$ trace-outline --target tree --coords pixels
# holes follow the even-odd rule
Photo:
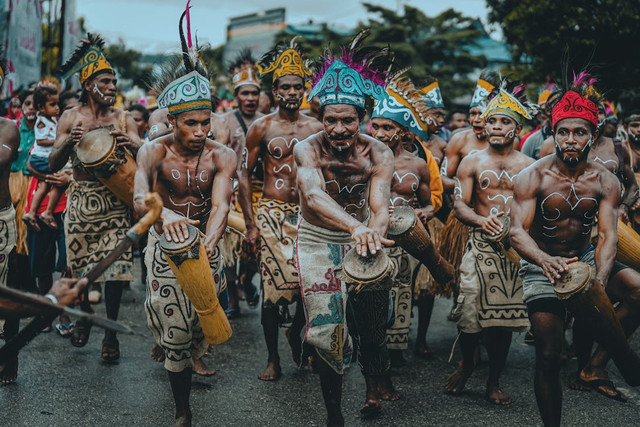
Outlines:
[[[501,26],[507,42],[513,46],[514,64],[511,68],[527,81],[543,82],[550,78],[558,83],[563,81],[563,56],[567,51],[569,72],[588,68],[600,79],[597,88],[609,98],[617,101],[628,108],[637,106],[640,101],[640,83],[637,78],[640,58],[634,51],[640,43],[640,2],[611,0],[574,0],[570,2],[549,0],[487,0],[490,21]]]
[[[143,67],[139,62],[142,56],[141,52],[127,48],[123,39],[119,39],[117,43],[109,45],[105,48],[104,54],[110,63],[117,71],[119,76],[123,78],[132,80],[132,84],[141,87],[145,87],[150,80],[152,70],[148,67]]]

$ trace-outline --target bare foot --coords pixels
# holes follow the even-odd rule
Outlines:
[[[175,427],[191,427],[191,417],[187,416],[183,416],[175,419],[174,426]]]
[[[368,398],[365,403],[360,409],[360,413],[365,417],[371,417],[376,415],[380,412],[382,408],[382,404],[378,398]]]
[[[511,404],[512,402],[511,398],[507,394],[503,392],[496,386],[491,388],[487,390],[485,397],[493,404],[506,406]]]
[[[382,380],[378,383],[378,392],[381,399],[387,401],[394,401],[399,400],[401,396],[399,392],[394,388],[391,382],[390,378]]]
[[[265,381],[275,381],[279,379],[281,374],[281,368],[278,362],[268,362],[267,366],[264,371],[257,375],[259,379]]]
[[[206,365],[202,359],[194,359],[193,362],[193,366],[192,370],[194,374],[202,376],[212,376],[216,374],[216,373],[215,369],[210,368]]]
[[[40,231],[40,227],[35,217],[29,213],[25,213],[22,219],[23,222],[37,231]]]
[[[40,221],[41,221],[48,227],[54,230],[57,230],[58,226],[56,221],[52,214],[49,213],[45,211],[38,217]]]
[[[471,375],[471,372],[467,372],[461,367],[459,367],[447,378],[445,386],[447,392],[451,394],[457,395],[462,392],[467,381]]]
[[[4,366],[0,367],[0,383],[4,385],[10,384],[15,382],[17,378],[18,370],[18,357],[17,356],[10,358],[5,362]]]
[[[160,345],[157,344],[152,348],[151,353],[151,358],[156,362],[160,363],[164,362],[165,358],[165,353],[163,349]]]

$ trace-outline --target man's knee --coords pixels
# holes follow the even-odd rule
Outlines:
[[[561,351],[557,349],[546,348],[536,351],[536,368],[545,372],[551,373],[555,372],[559,372],[562,360]]]

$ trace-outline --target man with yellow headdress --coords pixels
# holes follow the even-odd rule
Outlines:
[[[272,91],[278,105],[278,110],[255,121],[247,132],[246,144],[247,160],[241,167],[244,169],[240,183],[240,196],[246,206],[251,200],[251,190],[248,177],[261,157],[264,177],[261,200],[258,204],[255,220],[261,235],[247,235],[248,246],[257,248],[262,287],[262,324],[268,351],[267,367],[258,375],[259,379],[267,381],[277,380],[281,372],[278,350],[278,326],[291,322],[291,327],[287,332],[294,360],[299,365],[306,362],[301,356],[302,350],[301,333],[305,323],[304,314],[300,306],[300,294],[294,247],[297,230],[299,206],[295,169],[293,163],[293,152],[296,144],[323,129],[319,121],[298,112],[304,96],[306,79],[312,74],[307,68],[300,49],[293,40],[289,43],[282,42],[266,53],[258,64],[262,76],[272,75]],[[288,309],[292,303],[298,303],[292,320]]]
[[[522,121],[531,118],[525,106],[524,88],[504,81],[498,95],[491,100],[482,115],[485,125],[488,147],[464,158],[458,168],[456,177],[454,213],[462,223],[471,227],[470,236],[460,267],[460,293],[458,300],[461,315],[458,322],[463,360],[462,365],[447,379],[446,388],[451,395],[461,393],[474,368],[476,350],[482,333],[488,351],[490,368],[486,388],[486,398],[494,404],[507,405],[511,403],[510,397],[500,389],[499,378],[506,361],[511,341],[512,331],[524,331],[529,324],[522,294],[522,283],[518,275],[519,266],[505,256],[501,250],[492,246],[490,238],[505,232],[513,193],[514,180],[523,169],[533,163],[532,159],[513,149],[513,141],[522,129]]]
[[[118,144],[117,153],[123,150],[131,150],[134,156],[141,144],[135,122],[130,114],[114,107],[117,92],[115,72],[102,52],[104,43],[99,36],[88,34],[69,60],[61,68],[62,78],[67,79],[77,73],[82,87],[80,106],[64,112],[58,123],[56,139],[48,161],[53,172],[62,169],[71,157],[73,169],[73,179],[67,191],[68,199],[65,220],[65,229],[68,263],[74,277],[83,277],[113,250],[124,237],[130,226],[131,211],[125,202],[117,197],[81,164],[76,154],[76,147],[86,133],[98,128],[108,128]],[[107,318],[117,320],[123,286],[132,279],[132,255],[130,249],[95,281],[105,283],[105,299]],[[120,358],[119,344],[114,332],[106,331],[101,354],[103,360],[111,362]],[[91,323],[77,321],[71,342],[75,347],[84,347],[88,341]],[[82,309],[89,311],[90,307],[86,306]]]

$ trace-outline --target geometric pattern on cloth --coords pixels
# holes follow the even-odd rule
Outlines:
[[[83,277],[99,262],[103,260],[125,237],[127,232],[131,225],[129,208],[99,181],[78,181],[72,180],[67,191],[68,196],[64,227],[67,245],[67,255],[68,263],[74,277]],[[125,251],[123,255],[106,269],[96,282],[117,281],[133,281],[132,267],[132,252],[130,248]]]
[[[468,244],[468,248],[474,255],[475,268],[479,282],[479,296],[477,300],[478,316],[478,321],[483,328],[492,327],[503,327],[513,329],[528,328],[529,322],[526,307],[523,301],[523,290],[522,281],[518,274],[519,267],[507,259],[501,251],[496,251],[487,239],[481,229],[475,228],[471,232]]]
[[[293,204],[271,199],[262,199],[258,206],[256,216],[256,224],[260,232],[260,270],[263,295],[263,307],[270,307],[281,305],[287,305],[300,299],[300,284],[295,255],[295,243],[297,232],[299,206]]]
[[[192,367],[192,359],[198,359],[203,356],[208,347],[196,312],[192,304],[178,283],[159,245],[159,235],[152,226],[149,231],[147,246],[145,250],[144,261],[147,268],[146,295],[144,305],[147,317],[147,324],[154,336],[156,343],[162,347],[165,353],[164,368],[172,372],[180,372],[187,368]],[[219,244],[210,259],[210,267],[218,295],[224,292],[227,286]]]
[[[387,348],[395,350],[404,350],[408,348],[409,332],[411,316],[412,298],[412,281],[414,270],[419,264],[417,260],[408,254],[405,250],[398,246],[385,249],[394,267],[392,275],[393,285],[391,289],[391,296],[393,303],[394,322],[387,330]]]
[[[16,212],[12,204],[10,206],[0,210],[0,286],[7,286],[8,262],[9,255],[15,246],[17,237],[15,215],[16,217]]]
[[[353,245],[350,233],[330,230],[313,225],[302,219],[299,224],[296,245],[299,276],[303,305],[307,322],[305,336],[305,342],[315,347],[317,353],[337,374],[343,374],[345,368],[350,363],[353,347],[346,321],[346,307],[348,296],[345,283],[337,278],[334,271],[342,263],[342,259]]]

